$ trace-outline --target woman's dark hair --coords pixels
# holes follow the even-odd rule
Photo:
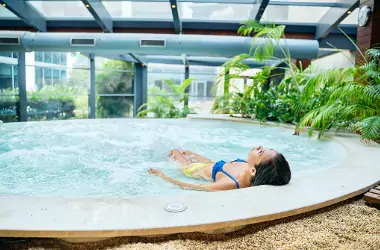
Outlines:
[[[284,185],[290,182],[291,177],[291,173],[289,165],[287,161],[283,155],[278,152],[275,157],[268,161],[255,166],[256,170],[256,174],[252,181],[252,186],[265,185]]]

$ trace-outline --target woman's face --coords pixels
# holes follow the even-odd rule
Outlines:
[[[257,146],[259,147],[255,147],[251,150],[250,151],[248,155],[248,163],[251,167],[259,164],[265,162],[269,161],[270,159],[276,156],[277,153],[278,152],[272,149],[264,148],[261,146]]]

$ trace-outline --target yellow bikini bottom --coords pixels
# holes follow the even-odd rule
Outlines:
[[[190,164],[185,168],[183,170],[186,176],[191,177],[193,177],[192,174],[194,172],[205,167],[210,165],[210,163],[192,163]]]

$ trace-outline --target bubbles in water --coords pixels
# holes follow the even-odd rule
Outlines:
[[[191,183],[206,183],[200,180],[189,179],[182,174],[176,164],[166,158],[169,150],[175,148],[182,150],[186,149],[201,154],[214,161],[223,159],[227,161],[246,157],[251,148],[259,145],[275,149],[284,154],[291,166],[294,177],[308,174],[334,166],[342,159],[341,149],[339,145],[328,141],[315,141],[301,136],[295,138],[290,130],[241,123],[210,121],[197,121],[180,119],[166,120],[140,120],[124,119],[102,120],[80,120],[3,124],[0,132],[0,193],[42,196],[59,196],[126,197],[145,195],[158,195],[188,192],[147,173],[148,168],[157,168],[174,178]]]

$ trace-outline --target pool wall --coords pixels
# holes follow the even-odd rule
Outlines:
[[[298,178],[293,178],[289,184],[284,186],[260,186],[252,188],[219,192],[201,192],[193,194],[160,196],[123,199],[106,198],[102,199],[85,198],[36,197],[0,195],[0,237],[47,237],[60,238],[73,242],[83,242],[121,236],[154,236],[186,232],[226,232],[236,230],[250,224],[274,220],[315,210],[340,202],[364,193],[380,181],[380,167],[378,161],[380,157],[380,147],[376,145],[366,145],[361,143],[358,136],[351,134],[343,134],[330,137],[335,141],[342,144],[348,156],[339,166]],[[223,116],[211,116],[190,116],[189,119],[213,119],[257,123],[248,119],[242,119]],[[168,212],[163,208],[168,204],[185,204],[188,209],[177,213]]]

